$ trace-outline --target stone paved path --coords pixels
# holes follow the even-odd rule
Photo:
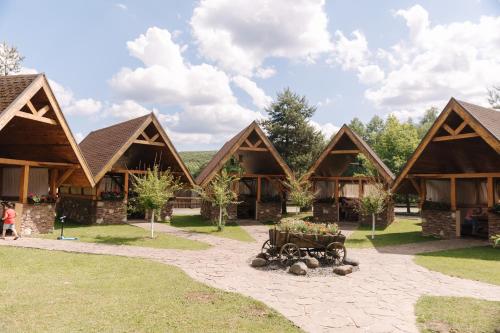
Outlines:
[[[256,242],[240,242],[208,235],[193,234],[164,225],[158,231],[208,242],[216,246],[204,251],[170,250],[76,242],[64,242],[44,239],[26,238],[16,241],[0,241],[0,245],[5,245],[66,251],[116,255],[145,258],[180,267],[195,279],[221,289],[238,292],[261,301],[274,308],[305,330],[311,332],[417,332],[414,313],[414,304],[421,295],[438,295],[465,296],[500,301],[500,287],[483,283],[448,276],[428,270],[413,263],[413,253],[480,245],[485,243],[459,240],[447,241],[438,241],[387,248],[382,253],[374,249],[349,249],[349,255],[361,261],[361,270],[345,277],[334,276],[322,277],[301,277],[256,270],[248,265],[249,258],[259,252],[261,244],[267,237],[267,227],[245,223],[243,227],[252,234]]]

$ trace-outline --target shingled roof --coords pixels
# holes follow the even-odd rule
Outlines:
[[[500,111],[495,109],[487,108],[466,102],[457,100],[455,101],[462,106],[472,116],[486,129],[494,136],[500,141]]]
[[[29,75],[14,75],[0,76],[0,113],[4,111],[33,81],[38,77],[42,76],[42,74],[31,74]]]
[[[367,143],[358,135],[353,131],[346,125],[344,124],[338,132],[336,133],[322,153],[308,171],[308,175],[311,176],[321,164],[331,151],[336,149],[335,147],[339,141],[343,136],[347,136],[358,149],[362,153],[371,161],[376,168],[379,173],[384,179],[388,184],[391,184],[395,177],[393,173]]]
[[[159,123],[155,115],[153,113],[133,119],[91,132],[79,145],[88,163],[96,182],[98,181],[108,172],[107,167],[112,164],[132,145],[134,140],[138,138],[144,130],[149,124],[154,123],[158,132],[161,136],[185,175],[192,186],[194,183],[192,177],[183,162],[175,148]]]

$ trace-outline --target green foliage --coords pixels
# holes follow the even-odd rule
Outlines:
[[[496,235],[491,236],[491,240],[493,241],[493,247],[495,248],[499,246],[500,246],[500,234],[496,234]]]
[[[232,156],[226,163],[224,166],[224,170],[229,174],[231,174],[242,175],[244,171],[243,167],[241,165],[240,161],[234,156]]]
[[[174,176],[170,170],[167,170],[163,172],[160,171],[158,165],[155,164],[152,170],[149,168],[144,176],[139,176],[132,174],[134,186],[134,190],[137,194],[137,199],[140,206],[146,209],[155,210],[161,209],[170,199],[174,198],[176,192],[182,188],[179,179]]]
[[[189,171],[193,176],[193,177],[197,177],[199,174],[212,158],[215,155],[216,151],[187,151],[183,152],[178,152],[181,158],[184,162]]]
[[[300,208],[309,207],[312,205],[314,198],[314,194],[312,190],[312,185],[310,181],[304,175],[298,178],[294,177],[287,177],[287,180],[282,183],[288,189],[289,193],[289,198],[292,202],[292,203]]]
[[[10,46],[4,41],[0,46],[0,75],[5,76],[11,73],[16,73],[20,71],[22,62],[24,58],[19,52],[15,46]]]
[[[228,205],[237,203],[238,194],[232,189],[232,183],[239,181],[239,177],[228,173],[224,167],[220,174],[215,175],[214,179],[204,188],[198,186],[194,190],[205,200],[211,202],[214,207],[219,207],[220,212],[218,221],[217,222],[217,227],[219,231],[222,231],[225,225],[225,221],[227,220],[227,207]]]
[[[427,110],[426,111],[417,128],[419,137],[421,139],[423,138],[434,123],[439,113],[438,109],[436,107],[432,107]]]
[[[278,230],[286,232],[297,233],[309,234],[322,235],[334,235],[338,234],[339,230],[338,225],[334,223],[330,224],[326,224],[316,223],[307,222],[303,220],[295,218],[283,218],[277,226],[276,226]]]
[[[390,199],[390,195],[381,183],[372,182],[373,188],[370,192],[363,195],[363,197],[359,198],[359,203],[357,208],[360,214],[365,215],[379,214],[382,213],[386,206],[389,199]]]
[[[283,91],[277,94],[277,97],[266,110],[269,115],[269,119],[262,121],[261,124],[268,134],[269,138],[285,161],[295,173],[303,174],[321,152],[324,146],[324,138],[320,131],[315,130],[309,123],[310,118],[314,115],[316,108],[310,105],[304,96],[300,96],[287,88]]]

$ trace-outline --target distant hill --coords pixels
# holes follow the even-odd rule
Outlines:
[[[180,157],[181,157],[189,170],[193,176],[193,177],[197,177],[198,175],[215,154],[218,151],[185,151],[183,152],[179,152]]]

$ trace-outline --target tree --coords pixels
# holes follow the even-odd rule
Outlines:
[[[380,117],[376,115],[375,115],[366,126],[366,137],[363,139],[371,146],[375,144],[375,143],[378,139],[379,134],[380,134],[384,127],[384,120]]]
[[[437,118],[439,112],[437,108],[438,107],[431,107],[425,111],[425,113],[423,117],[420,121],[418,127],[418,135],[421,140],[432,126]]]
[[[307,176],[303,175],[297,178],[288,176],[287,180],[282,183],[289,191],[289,197],[294,205],[295,205],[301,209],[305,207],[309,207],[312,205],[314,198],[314,194],[312,190],[312,185],[306,177]]]
[[[17,48],[13,46],[9,46],[5,41],[0,46],[0,75],[6,76],[11,73],[15,73],[19,72],[21,68],[21,64],[24,59],[24,57],[18,52]]]
[[[365,124],[358,118],[356,117],[352,119],[348,126],[352,130],[357,134],[364,140],[366,141],[367,137],[366,127]]]
[[[277,94],[276,100],[272,102],[270,106],[265,109],[269,115],[269,119],[262,121],[261,124],[268,134],[269,138],[283,158],[293,171],[298,174],[303,174],[321,152],[324,146],[324,138],[320,131],[315,130],[313,126],[310,125],[309,121],[317,109],[310,105],[304,96],[299,96],[288,88]]]
[[[372,233],[371,238],[374,239],[375,235],[375,219],[376,215],[381,214],[384,210],[390,198],[390,194],[385,190],[384,185],[374,180],[370,182],[372,185],[371,190],[360,198],[359,197],[358,209],[359,213],[363,215],[367,216],[371,215],[372,219]]]
[[[134,185],[134,190],[137,194],[138,203],[145,209],[150,210],[151,214],[151,238],[154,238],[154,226],[155,212],[159,210],[167,204],[167,202],[175,196],[175,192],[181,189],[182,187],[178,179],[169,170],[161,172],[157,164],[155,164],[152,170],[148,169],[146,173],[143,177],[132,174]]]
[[[488,89],[488,101],[492,108],[496,109],[500,109],[500,86],[493,86],[492,88]]]
[[[237,204],[238,195],[232,188],[233,183],[239,181],[239,177],[228,173],[225,168],[220,172],[222,173],[216,175],[212,181],[204,188],[198,186],[194,190],[205,200],[211,202],[213,207],[219,207],[219,217],[217,223],[216,223],[218,231],[222,231],[224,227],[228,215],[227,210],[228,205],[233,204]]]

